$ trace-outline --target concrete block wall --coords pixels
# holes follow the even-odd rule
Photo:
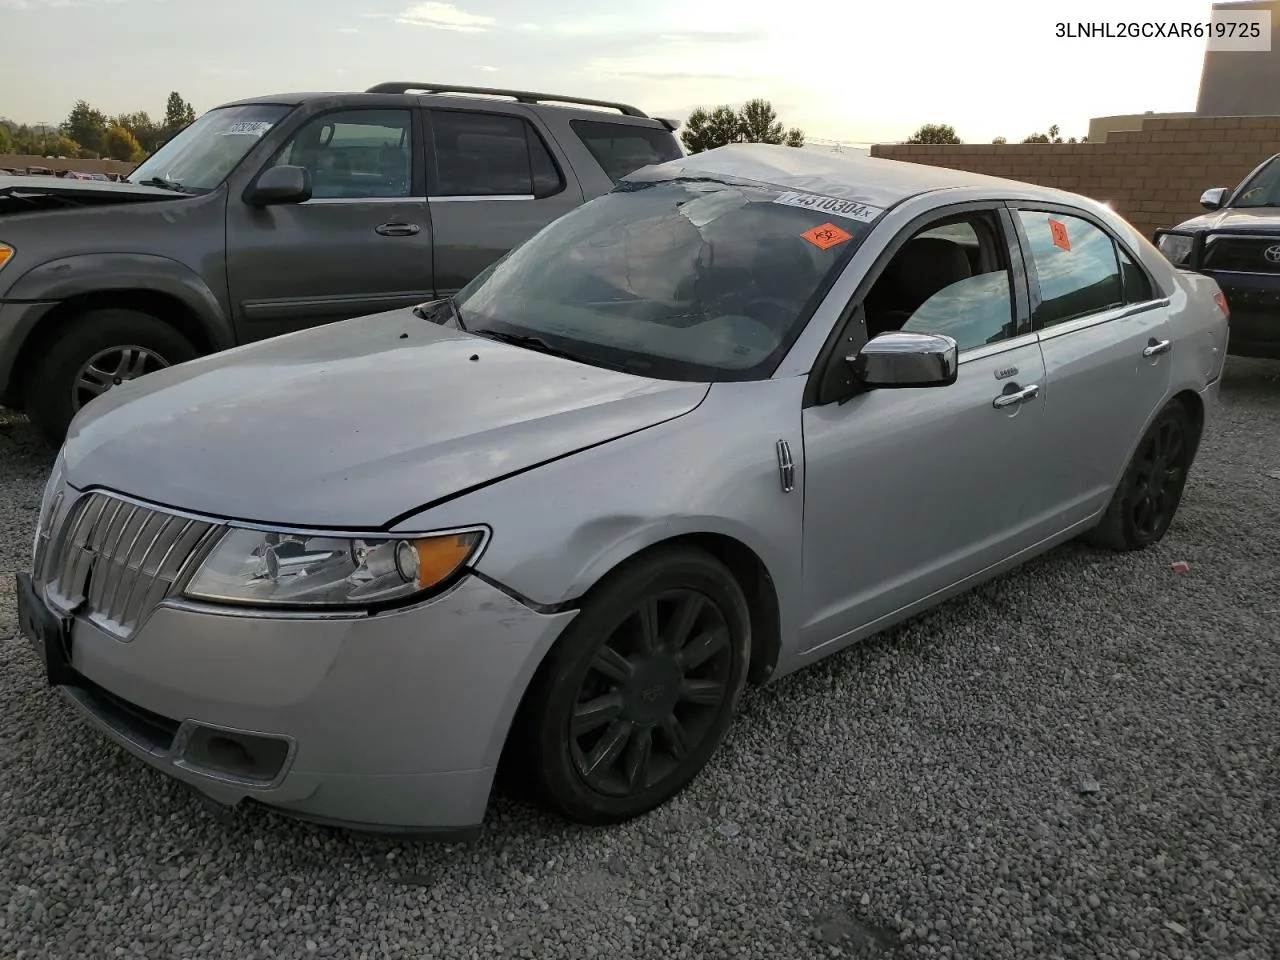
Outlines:
[[[1280,116],[1258,117],[1191,117],[1144,120],[1141,130],[1111,133],[1105,142],[1076,144],[935,145],[883,144],[871,147],[871,156],[954,168],[1069,190],[1109,203],[1149,238],[1156,228],[1172,226],[1203,211],[1198,202],[1203,190],[1219,186],[1234,187],[1259,163],[1280,151]]]

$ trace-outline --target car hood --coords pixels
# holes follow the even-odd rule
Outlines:
[[[230,519],[305,527],[378,529],[422,507],[549,461],[682,415],[698,407],[709,385],[661,381],[595,367],[505,344],[419,319],[407,309],[331,324],[219,353],[151,374],[106,393],[86,406],[72,423],[64,449],[67,482],[79,490],[98,486],[164,505]]]
[[[1245,233],[1254,232],[1272,234],[1280,229],[1280,208],[1230,208],[1200,215],[1180,223],[1177,229],[1186,230],[1214,229]]]
[[[101,205],[128,202],[184,199],[190,196],[170,190],[125,182],[73,180],[46,175],[10,176],[0,176],[0,214],[33,212],[43,209],[57,209],[70,206]]]

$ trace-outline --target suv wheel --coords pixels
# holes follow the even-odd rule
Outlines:
[[[89,401],[124,382],[171,365],[192,359],[198,354],[188,340],[175,329],[152,315],[133,310],[111,308],[90,310],[74,318],[57,335],[35,367],[28,382],[24,406],[34,425],[51,446],[60,447],[73,416]]]

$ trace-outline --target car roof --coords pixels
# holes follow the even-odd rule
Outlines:
[[[430,99],[476,101],[488,103],[509,104],[520,101],[497,98],[505,91],[496,91],[491,95],[474,95],[463,92],[433,92],[347,91],[314,91],[260,95],[219,104],[215,109],[255,105],[276,105],[293,107],[314,100],[339,98],[350,99],[365,97],[385,100],[389,97],[408,96],[420,102]],[[549,95],[545,95],[547,100],[524,104],[542,111],[554,111],[578,117],[592,118],[599,116],[611,121],[646,127],[667,128],[662,118],[618,112],[614,105],[601,102],[586,102],[577,104],[564,100],[557,100]]]
[[[1068,193],[1023,182],[935,166],[866,156],[816,152],[778,145],[750,143],[729,145],[639,169],[623,179],[634,182],[648,182],[686,178],[720,178],[753,182],[789,190],[850,200],[884,209],[910,197],[939,190],[981,187],[1000,193],[1023,197],[1030,191],[1046,198],[1075,204],[1080,199]]]

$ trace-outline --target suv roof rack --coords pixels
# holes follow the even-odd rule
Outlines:
[[[462,94],[510,97],[521,103],[533,104],[542,103],[556,103],[575,104],[614,109],[627,116],[648,119],[648,115],[637,108],[628,104],[571,96],[565,96],[517,90],[417,82],[396,82],[379,83],[367,89],[366,93],[385,93],[402,94],[411,91],[420,91],[431,94]]]

